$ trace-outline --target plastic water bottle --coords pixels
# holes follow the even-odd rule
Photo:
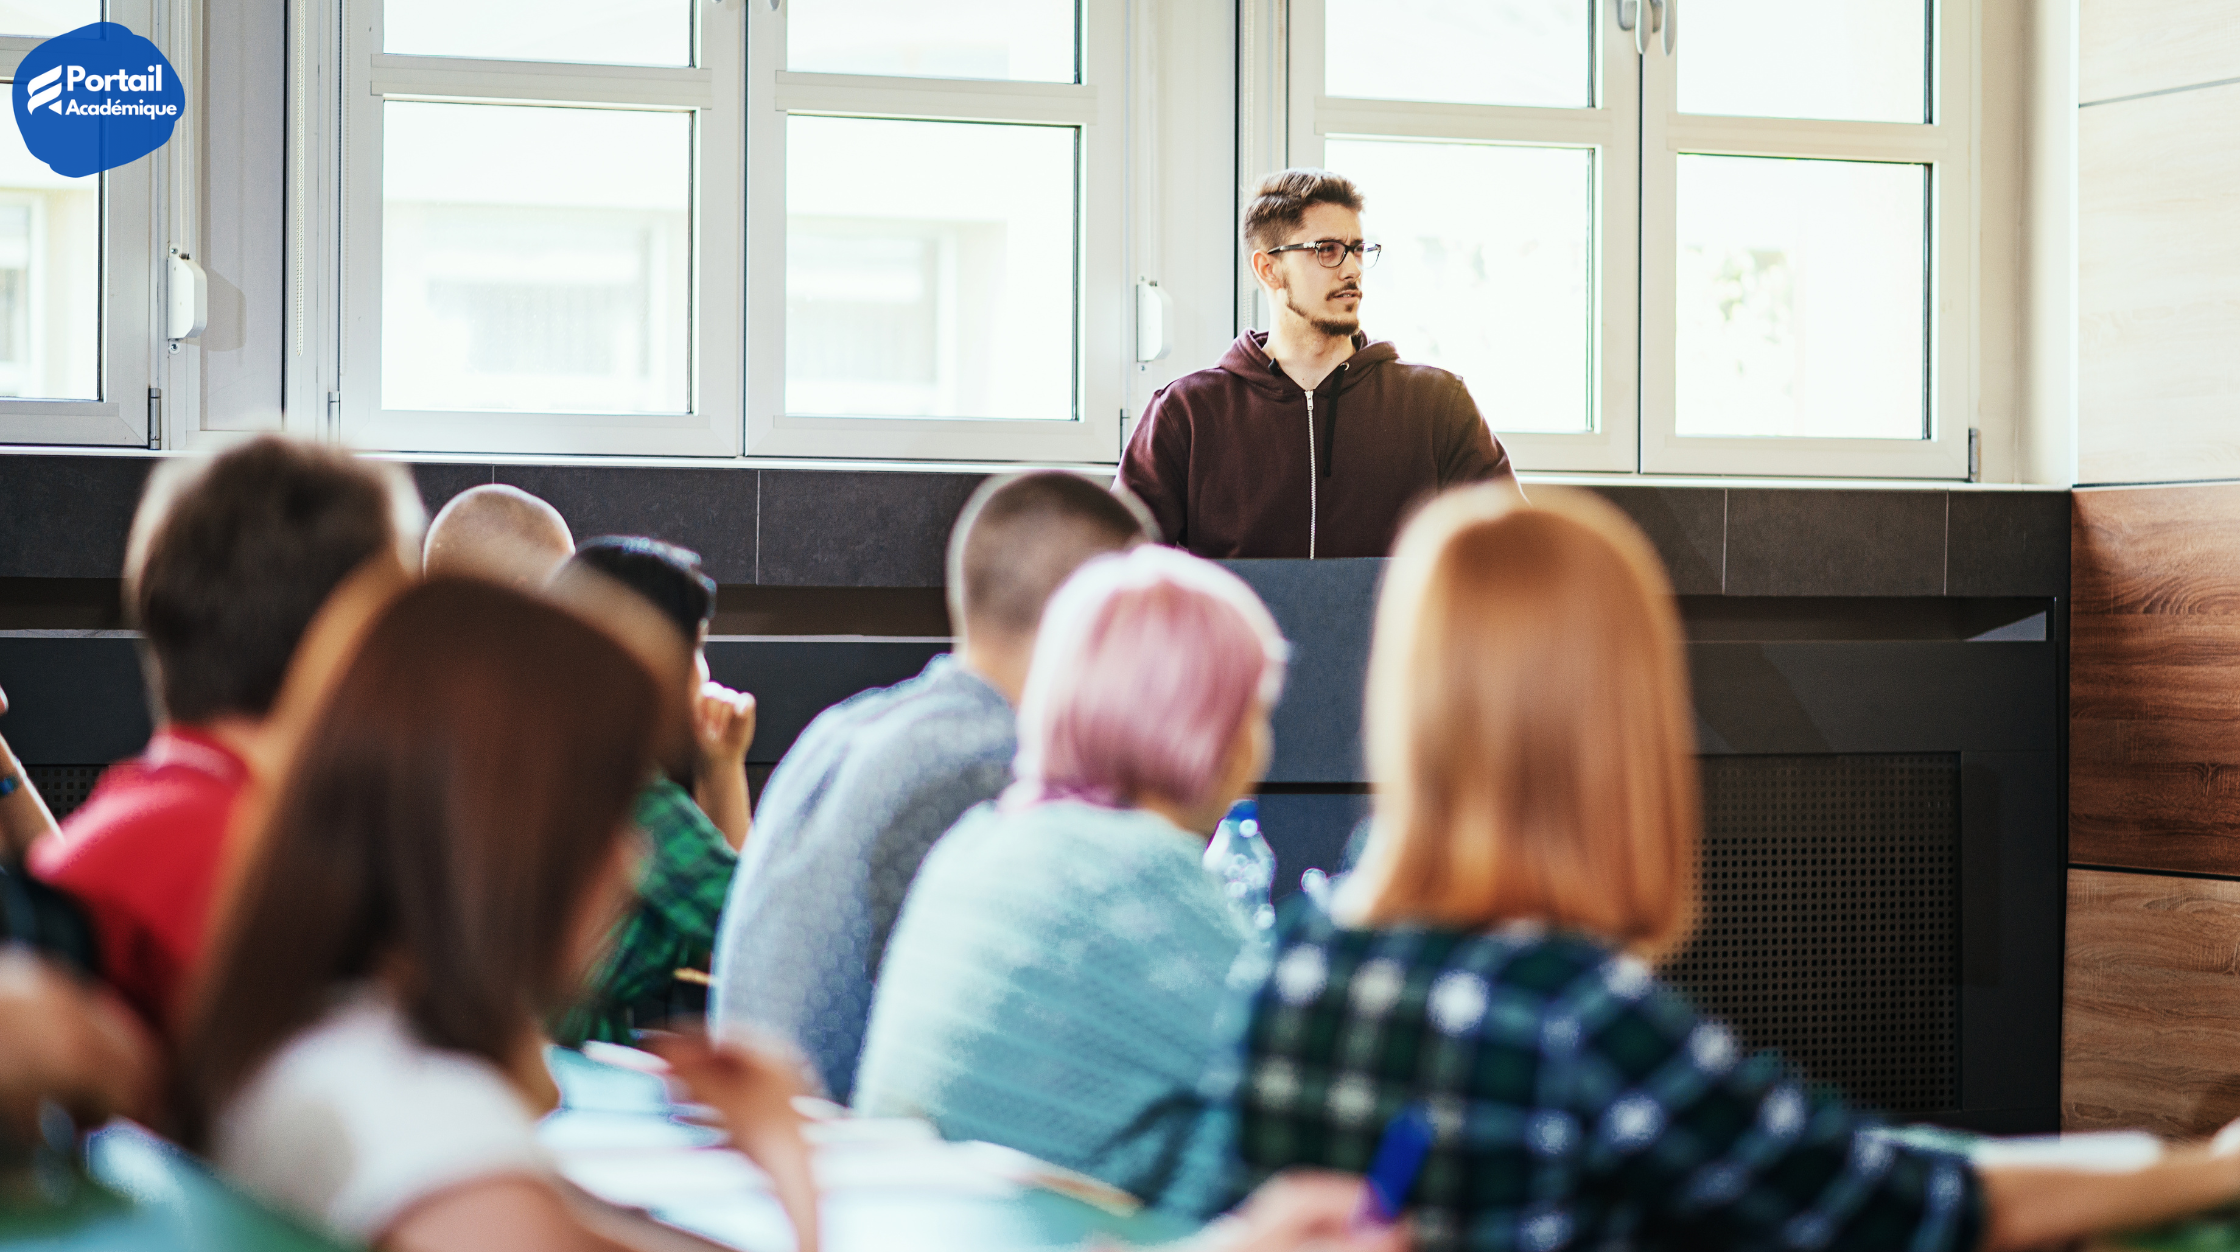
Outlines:
[[[1255,800],[1239,800],[1219,825],[1203,857],[1204,868],[1221,881],[1224,890],[1259,931],[1272,931],[1276,919],[1271,902],[1271,890],[1276,868],[1276,858],[1260,831]]]

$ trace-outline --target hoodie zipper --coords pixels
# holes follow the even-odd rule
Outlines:
[[[1316,429],[1314,415],[1314,391],[1308,389],[1305,393],[1307,430],[1309,449],[1310,532],[1309,559],[1316,558],[1318,511],[1317,495],[1318,463],[1316,448]]]

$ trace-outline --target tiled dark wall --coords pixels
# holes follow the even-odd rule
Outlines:
[[[2058,491],[1669,487],[1645,485],[1595,488],[1644,528],[1683,595],[2059,597],[2068,590],[2069,494]],[[712,576],[724,584],[799,587],[933,588],[942,585],[943,551],[951,522],[981,478],[975,473],[422,463],[409,466],[431,512],[468,485],[502,480],[547,498],[567,516],[580,539],[607,532],[652,533],[701,552]],[[0,454],[0,578],[110,578],[120,571],[129,520],[151,464],[146,458]]]
[[[1664,560],[1678,594],[1798,597],[2065,597],[2069,586],[2069,497],[2068,491],[1897,489],[1890,490],[1625,486],[1593,488],[1641,525]]]

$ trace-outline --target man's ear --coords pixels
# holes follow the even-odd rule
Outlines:
[[[1249,256],[1248,261],[1257,281],[1264,287],[1273,291],[1280,291],[1282,286],[1276,281],[1275,274],[1276,265],[1274,258],[1263,250],[1255,248]]]

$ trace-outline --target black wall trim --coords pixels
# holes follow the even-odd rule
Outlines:
[[[2154,868],[2122,866],[2088,863],[2071,863],[2067,869],[2112,873],[2135,874],[2193,881],[2205,880],[2212,881],[2240,882],[2240,875],[2191,871],[2179,871]]]

